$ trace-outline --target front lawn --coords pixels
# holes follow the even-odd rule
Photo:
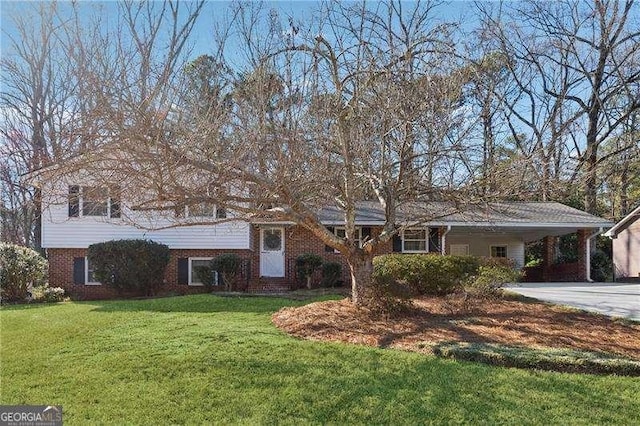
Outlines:
[[[271,315],[281,307],[302,305],[302,301],[257,297],[223,298],[211,294],[149,300],[77,303],[2,308],[1,317],[1,404],[62,404],[67,424],[106,423],[182,424],[223,423],[392,423],[396,424],[437,423],[474,423],[640,424],[640,407],[637,403],[640,381],[635,378],[552,373],[493,367],[479,364],[439,359],[428,355],[338,343],[304,341],[287,336],[271,324]]]

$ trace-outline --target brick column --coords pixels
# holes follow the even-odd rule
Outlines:
[[[550,280],[550,271],[551,267],[554,263],[555,259],[555,237],[551,236],[545,236],[543,239],[543,250],[542,279],[546,282]]]
[[[577,250],[578,260],[577,258],[578,268],[576,278],[577,281],[586,281],[588,276],[587,271],[588,260],[589,253],[587,253],[587,240],[589,231],[585,229],[579,229],[577,232]]]

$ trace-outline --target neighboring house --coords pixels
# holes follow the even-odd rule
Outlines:
[[[640,205],[617,223],[608,231],[604,234],[612,239],[614,275],[615,280],[640,280]]]
[[[169,245],[171,257],[165,276],[164,291],[180,293],[198,292],[205,290],[194,272],[195,267],[222,253],[237,253],[243,260],[241,280],[249,291],[280,291],[290,289],[296,280],[295,258],[302,253],[317,253],[326,260],[343,263],[343,281],[348,282],[348,269],[341,255],[325,245],[304,228],[287,222],[249,221],[214,206],[200,205],[146,216],[127,205],[127,193],[120,194],[117,188],[98,188],[80,185],[76,182],[49,182],[32,179],[33,184],[41,186],[43,199],[42,228],[42,245],[46,250],[49,263],[49,283],[81,298],[104,298],[116,296],[112,289],[95,281],[91,263],[86,256],[88,245],[109,240],[140,238],[152,240]],[[398,212],[398,222],[406,227],[403,232],[378,250],[377,254],[392,253],[425,253],[488,256],[510,258],[520,267],[524,266],[525,243],[545,238],[545,263],[540,271],[540,280],[584,280],[589,278],[589,239],[612,225],[608,221],[558,203],[508,202],[465,208],[463,213],[453,210],[451,204],[434,202],[409,204]],[[376,202],[363,202],[358,205],[356,223],[361,241],[380,232],[384,223],[384,212]],[[577,232],[579,261],[570,265],[553,265],[553,237]],[[327,228],[338,235],[344,235],[341,211],[328,208],[318,213]],[[415,226],[416,217],[438,218]],[[182,223],[194,223],[190,226],[172,227],[177,220]],[[147,221],[143,228],[132,225]],[[196,224],[199,222],[218,222],[214,224]]]

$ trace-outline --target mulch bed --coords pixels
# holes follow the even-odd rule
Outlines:
[[[511,300],[507,298],[496,300],[474,300],[470,303],[458,300],[435,297],[422,297],[414,301],[414,309],[397,317],[385,318],[371,316],[365,311],[357,308],[347,299],[314,303],[296,308],[285,308],[275,313],[272,318],[275,325],[290,334],[305,339],[354,343],[378,347],[388,347],[419,352],[430,352],[429,344],[451,341],[459,341],[471,343],[489,343],[540,348],[561,348],[612,353],[640,361],[640,324],[628,321],[616,320],[600,315],[570,310],[559,306],[525,300]]]

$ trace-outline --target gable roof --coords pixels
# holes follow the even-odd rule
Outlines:
[[[604,219],[557,202],[499,202],[480,204],[473,204],[458,206],[450,202],[413,202],[404,204],[398,209],[397,223],[401,224],[422,223],[426,225],[439,226],[455,225],[460,226],[500,226],[513,227],[536,226],[553,227],[606,228],[611,227],[613,223]],[[372,201],[365,201],[357,203],[356,214],[356,224],[363,225],[379,225],[385,223],[385,215],[384,210],[379,203]],[[342,210],[335,207],[325,207],[319,213],[320,220],[326,224],[339,224],[344,223],[344,214]]]
[[[614,238],[628,226],[640,218],[640,204],[626,216],[614,225],[611,229],[607,231],[604,235],[609,237]]]

